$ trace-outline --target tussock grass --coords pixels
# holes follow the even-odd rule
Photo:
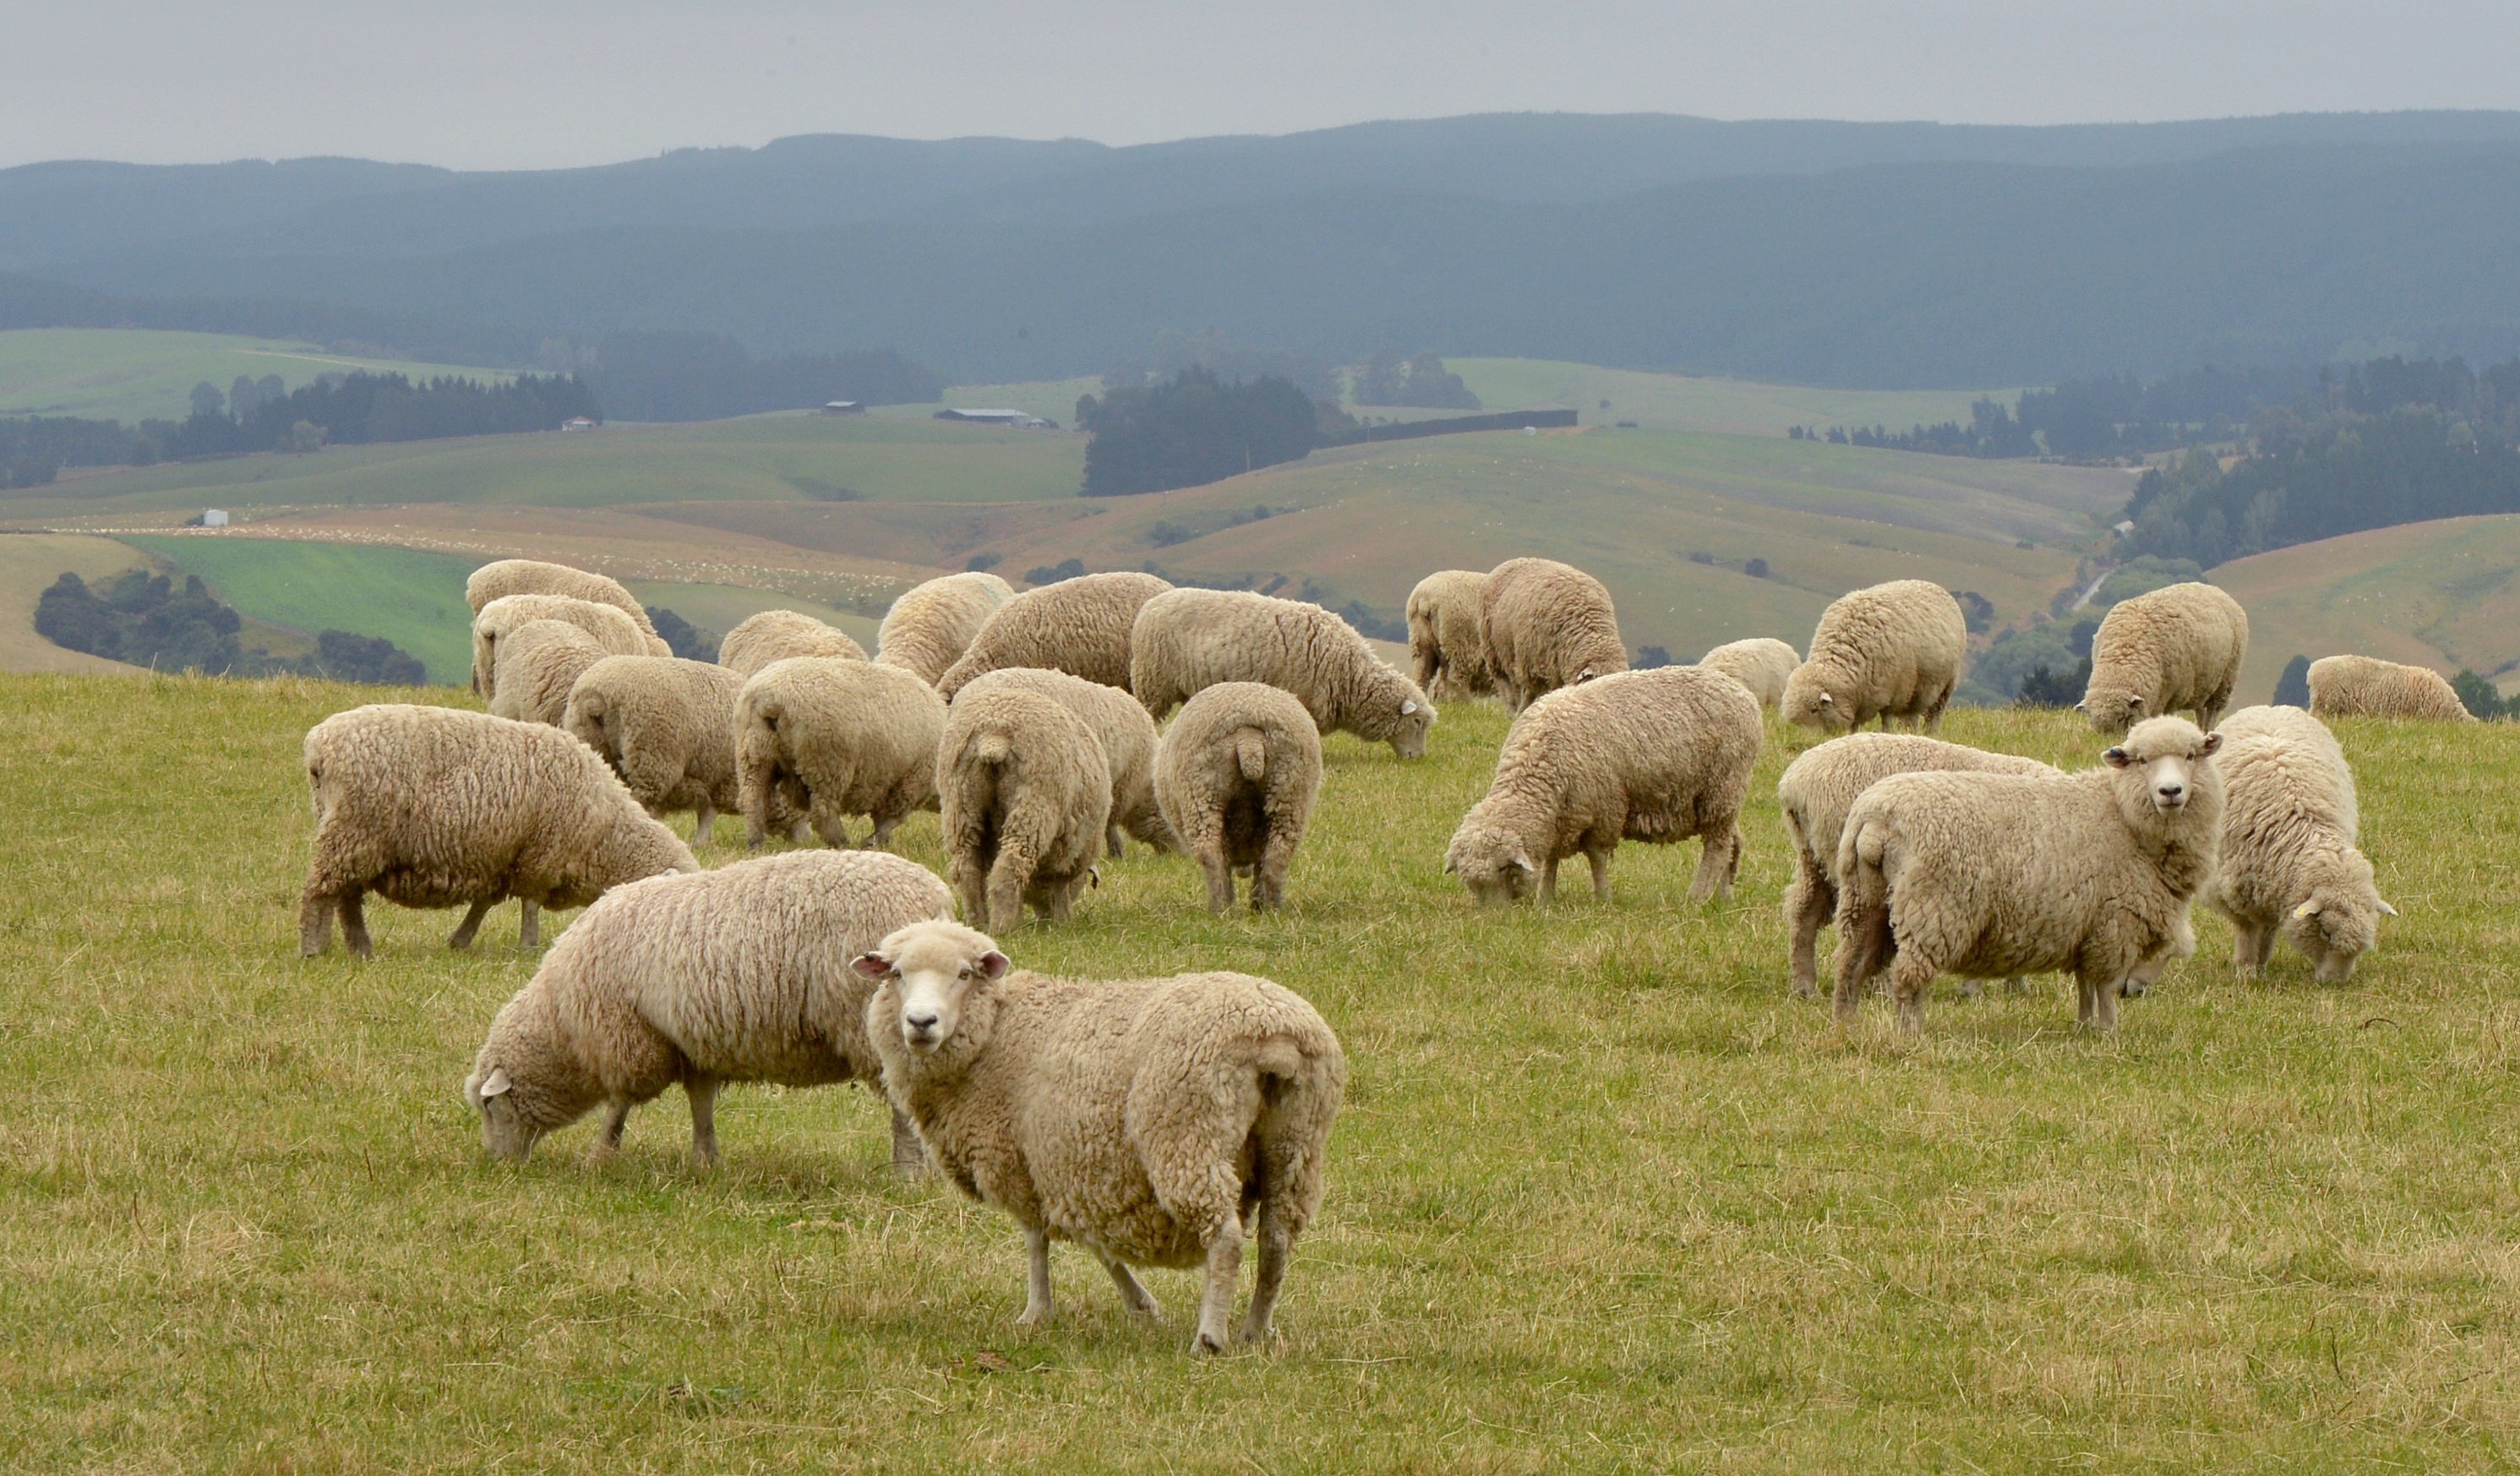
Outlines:
[[[1740,891],[1729,905],[1685,905],[1694,846],[1622,848],[1614,901],[1477,914],[1438,868],[1452,824],[1483,787],[1505,719],[1485,708],[1448,710],[1421,765],[1333,738],[1328,790],[1281,917],[1206,917],[1192,868],[1140,853],[1109,866],[1073,925],[1005,939],[1019,964],[1108,973],[1220,965],[1265,972],[1307,994],[1343,1035],[1354,1070],[1323,1220],[1299,1249],[1274,1350],[1200,1366],[1186,1358],[1191,1277],[1152,1273],[1167,1326],[1129,1324],[1085,1256],[1061,1250],[1058,1324],[1022,1335],[1020,1239],[1001,1217],[887,1172],[884,1115],[864,1093],[731,1089],[720,1105],[725,1170],[695,1171],[678,1096],[637,1113],[618,1163],[582,1168],[583,1124],[517,1170],[486,1163],[457,1088],[492,1012],[530,973],[506,909],[470,958],[442,950],[455,917],[372,907],[378,959],[294,959],[293,906],[310,827],[297,748],[307,725],[375,693],[319,683],[0,677],[0,754],[14,825],[1,917],[0,1469],[46,1470],[1397,1470],[2467,1468],[2507,1464],[2520,1413],[2512,1330],[2520,1290],[2511,1144],[2520,1081],[2508,880],[2520,842],[2509,732],[2347,725],[2372,853],[2401,917],[2351,987],[2322,990],[2290,955],[2259,985],[2234,982],[2220,921],[2200,919],[2201,951],[2105,1040],[2078,1036],[2063,985],[1931,1004],[1923,1039],[1900,1040],[1877,1005],[1846,1039],[1785,989],[1774,777],[1795,741],[1777,734],[1759,775]],[[1952,736],[2074,763],[2099,746],[2062,715],[1957,714]],[[935,865],[935,822],[922,816],[905,848]]]

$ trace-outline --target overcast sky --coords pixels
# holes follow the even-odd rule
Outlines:
[[[2520,5],[2508,0],[1442,0],[1020,4],[1008,0],[231,0],[184,5],[129,0],[0,0],[0,165],[72,157],[161,162],[336,154],[483,168],[571,165],[811,132],[1091,138],[1119,144],[1225,132],[1283,132],[1369,119],[1525,110],[2000,122],[2144,120],[2302,111],[2520,107]]]

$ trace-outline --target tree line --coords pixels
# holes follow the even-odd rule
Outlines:
[[[100,593],[73,572],[66,572],[39,596],[33,622],[38,635],[64,649],[162,671],[192,671],[234,676],[305,675],[348,682],[402,686],[423,686],[428,678],[423,663],[386,640],[335,629],[319,632],[313,651],[297,657],[278,657],[261,648],[245,649],[241,644],[242,618],[235,609],[214,598],[198,575],[188,575],[178,588],[169,575],[132,569]]]

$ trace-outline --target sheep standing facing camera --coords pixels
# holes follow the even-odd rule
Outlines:
[[[1240,682],[1210,686],[1190,699],[1162,737],[1155,758],[1155,791],[1164,819],[1206,875],[1210,912],[1219,914],[1234,906],[1236,872],[1251,875],[1250,904],[1255,912],[1281,906],[1288,869],[1305,832],[1324,777],[1321,738],[1306,708],[1290,694],[1260,683]]]
[[[1048,1246],[1054,1238],[1079,1242],[1103,1265],[1130,1313],[1152,1319],[1160,1314],[1132,1266],[1205,1268],[1193,1353],[1267,1340],[1292,1248],[1322,1202],[1328,1139],[1343,1095],[1347,1065],[1335,1034],[1305,1000],[1270,980],[1222,971],[1115,982],[1061,979],[1013,970],[990,937],[951,921],[911,923],[856,962],[861,974],[880,981],[867,1007],[867,1036],[882,1061],[885,1090],[913,1122],[931,1161],[967,1195],[1006,1211],[1024,1230],[1029,1294],[1019,1323],[1037,1327],[1054,1316]],[[1244,1241],[1256,1239],[1259,1270],[1239,1333],[1229,1325]]]

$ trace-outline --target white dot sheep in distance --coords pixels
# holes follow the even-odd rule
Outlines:
[[[1689,900],[1730,894],[1742,844],[1737,823],[1763,737],[1759,706],[1745,687],[1720,672],[1677,666],[1608,676],[1550,693],[1525,709],[1505,738],[1490,790],[1462,819],[1448,848],[1445,870],[1459,876],[1481,905],[1553,895],[1558,862],[1577,853],[1588,857],[1597,897],[1608,899],[1608,859],[1623,838],[1664,844],[1699,835],[1704,845]]]
[[[2113,1029],[2117,995],[2142,968],[2192,946],[2187,908],[2214,869],[2224,810],[2223,783],[2212,760],[2223,740],[2174,717],[2138,723],[2097,769],[2070,774],[1912,773],[1882,779],[1858,797],[1844,825],[1837,865],[1840,891],[1835,1010],[1841,1023],[1852,1022],[1866,984],[1886,965],[1903,1025],[1920,1030],[1925,986],[1945,970],[1979,979],[2068,970],[2077,976],[2082,1025]]]
[[[1696,664],[1731,675],[1749,689],[1765,710],[1779,710],[1785,688],[1801,658],[1787,642],[1772,638],[1753,638],[1722,645],[1707,651]]]
[[[615,607],[565,596],[521,593],[492,601],[477,613],[472,623],[473,656],[472,675],[473,690],[486,700],[494,699],[499,641],[528,622],[547,619],[567,622],[586,632],[608,654],[669,654]]]
[[[1174,586],[1159,577],[1135,571],[1089,574],[1023,592],[998,607],[936,686],[950,702],[962,687],[984,672],[1011,667],[1057,669],[1092,682],[1128,690],[1130,682],[1132,627],[1143,605]]]
[[[1819,744],[1789,763],[1778,783],[1778,807],[1794,856],[1794,874],[1785,891],[1784,914],[1789,933],[1789,968],[1794,992],[1809,999],[1817,994],[1816,937],[1820,928],[1833,921],[1839,902],[1837,857],[1846,818],[1858,797],[1876,783],[1897,773],[1962,772],[2009,774],[2057,774],[2053,767],[2033,759],[1987,751],[1917,735],[1872,733],[1843,736]]]
[[[1058,701],[1032,691],[1001,687],[958,694],[949,711],[934,766],[949,878],[968,917],[985,917],[999,932],[1015,928],[1027,904],[1051,920],[1064,920],[1102,852],[1112,792],[1107,761],[1091,726]]]
[[[494,600],[517,594],[539,594],[564,596],[611,606],[629,616],[644,635],[654,639],[656,633],[643,605],[624,586],[609,577],[562,564],[518,559],[496,560],[477,568],[468,579],[467,604],[475,616]]]
[[[1485,663],[1509,708],[1516,712],[1550,692],[1629,669],[1609,592],[1598,579],[1570,565],[1547,559],[1519,558],[1500,563],[1488,575],[1481,594],[1479,643]]]
[[[1898,580],[1853,591],[1832,602],[1821,615],[1806,658],[1787,680],[1780,710],[1785,721],[1833,733],[1852,730],[1877,718],[1885,730],[1893,718],[1908,719],[1923,731],[1935,731],[1959,679],[1966,652],[1965,618],[1957,601],[1940,585],[1924,580]]]
[[[590,666],[572,685],[561,725],[599,753],[651,814],[697,813],[696,844],[707,845],[718,812],[740,812],[741,800],[732,715],[744,679],[733,670],[713,663],[672,657],[608,655]]]
[[[1478,636],[1478,618],[1487,573],[1471,570],[1443,570],[1428,575],[1413,589],[1405,608],[1415,680],[1430,698],[1445,700],[1465,699],[1494,693],[1495,685]]]
[[[338,910],[348,949],[363,957],[373,952],[361,908],[365,891],[413,908],[470,907],[449,946],[468,948],[489,907],[513,895],[522,902],[521,943],[537,946],[537,907],[582,907],[612,887],[661,872],[698,871],[692,853],[670,829],[648,815],[595,753],[562,730],[451,708],[377,703],[334,715],[310,729],[303,746],[316,822],[308,878],[301,899],[301,953],[311,957],[328,948]]]
[[[564,714],[570,691],[580,674],[607,657],[607,649],[578,626],[562,620],[536,619],[515,627],[498,640],[488,709],[491,715],[559,727]]]
[[[865,649],[845,632],[812,616],[788,609],[770,609],[746,618],[721,639],[718,661],[747,679],[778,661],[800,656],[866,661]]]
[[[957,693],[957,704],[982,690],[999,689],[1031,691],[1058,702],[1087,724],[1102,743],[1111,782],[1112,798],[1106,829],[1107,850],[1115,857],[1124,854],[1124,833],[1160,850],[1180,848],[1159,808],[1154,791],[1153,775],[1158,737],[1152,718],[1139,701],[1123,690],[1042,668],[1001,668],[974,679]]]
[[[2321,983],[2345,983],[2361,956],[2375,946],[2379,917],[2397,915],[2377,890],[2372,864],[2356,846],[2359,819],[2354,780],[2340,747],[2318,719],[2298,708],[2256,706],[2234,713],[2217,730],[2226,742],[2216,760],[2227,793],[2216,872],[2201,895],[2234,925],[2234,962],[2243,977],[2256,974],[2268,961],[2278,932],[2312,961]]]
[[[1436,712],[1418,686],[1380,660],[1349,622],[1317,604],[1236,591],[1178,589],[1149,600],[1140,612],[1132,634],[1130,690],[1158,718],[1209,687],[1224,683],[1261,683],[1288,693],[1301,702],[1320,732],[1346,731],[1370,742],[1387,741],[1400,758],[1420,758]]]
[[[852,659],[805,656],[773,662],[745,681],[736,700],[734,723],[741,804],[747,821],[747,845],[757,848],[774,827],[781,803],[802,813],[815,832],[833,847],[848,847],[848,816],[867,815],[875,827],[865,844],[881,849],[908,814],[934,803],[937,745],[945,725],[945,704],[931,689],[905,670]]]
[[[1129,1312],[1151,1318],[1159,1313],[1131,1267],[1205,1267],[1193,1352],[1225,1350],[1244,1239],[1257,1239],[1258,1272],[1239,1340],[1266,1340],[1293,1243],[1319,1211],[1328,1135],[1344,1091],[1346,1062],[1331,1029],[1301,997],[1266,979],[1221,971],[1123,982],[1069,980],[1012,971],[990,938],[952,921],[913,923],[857,962],[862,973],[882,980],[868,1007],[868,1037],[882,1060],[885,1089],[913,1121],[929,1158],[963,1192],[1008,1212],[1023,1230],[1030,1263],[1023,1325],[1044,1324],[1053,1315],[1048,1244],[1058,1238],[1081,1243],[1105,1267]]]
[[[2123,733],[2136,722],[2187,709],[2202,729],[2214,727],[2228,703],[2246,654],[2250,627],[2244,610],[2229,595],[2210,584],[2191,582],[2171,585],[2119,603],[2106,613],[2092,639],[2091,675],[2083,700],[2077,704],[2094,731],[2108,737]]]
[[[1192,696],[1163,734],[1155,758],[1155,791],[1166,821],[1206,875],[1210,913],[1221,913],[1234,906],[1236,872],[1251,875],[1250,904],[1255,912],[1282,905],[1286,873],[1303,837],[1324,778],[1321,738],[1304,705],[1287,693],[1260,683],[1237,682],[1212,685]]]
[[[817,851],[747,860],[697,874],[662,876],[613,889],[566,929],[527,985],[497,1013],[464,1088],[479,1118],[485,1151],[521,1161],[539,1140],[604,1103],[608,1111],[591,1155],[600,1159],[617,1150],[629,1110],[680,1083],[692,1107],[694,1155],[705,1165],[718,1159],[711,1108],[723,1082],[767,1082],[799,1087],[856,1082],[876,1087],[881,1067],[866,1037],[867,1006],[876,986],[851,968],[851,961],[911,921],[951,917],[953,901],[941,880],[918,864],[882,853]],[[895,1166],[914,1167],[920,1158],[906,1119],[895,1114]]]
[[[2361,655],[2336,655],[2312,662],[2308,674],[2312,714],[2321,718],[2360,717],[2457,722],[2476,721],[2446,679],[2433,670]]]
[[[1011,587],[998,575],[982,572],[965,572],[924,581],[898,597],[886,612],[878,631],[878,663],[902,666],[932,686],[963,654],[994,609],[1014,596]]]

